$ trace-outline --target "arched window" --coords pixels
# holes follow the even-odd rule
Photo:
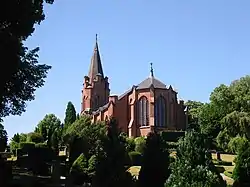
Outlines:
[[[155,110],[155,125],[161,127],[167,126],[166,125],[166,102],[163,96],[161,96],[156,99]]]
[[[138,121],[140,126],[148,126],[149,124],[149,103],[146,97],[144,96],[140,98],[138,102]]]

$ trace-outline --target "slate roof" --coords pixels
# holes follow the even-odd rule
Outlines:
[[[132,92],[134,88],[135,88],[137,87],[133,85],[132,88],[131,88],[124,93],[118,97],[118,100],[122,99],[122,98]]]
[[[165,89],[166,89],[166,85],[157,79],[153,77],[155,76],[150,76],[150,77],[146,79],[139,84],[137,86],[137,90],[140,89],[146,89],[151,87],[152,85],[154,88]]]
[[[90,80],[92,80],[95,76],[99,74],[99,76],[100,74],[103,78],[104,76],[101,60],[99,51],[97,39],[96,42],[93,55],[91,59],[91,62],[88,77],[89,75]]]
[[[93,115],[98,114],[98,113],[103,111],[109,107],[109,105],[113,102],[111,101],[106,104],[100,107],[95,111],[93,111]]]

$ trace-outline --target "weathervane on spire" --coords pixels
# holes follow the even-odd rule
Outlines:
[[[151,61],[150,66],[150,74],[152,78],[154,76],[153,71],[153,63]]]
[[[96,34],[96,44],[98,40],[98,34]]]

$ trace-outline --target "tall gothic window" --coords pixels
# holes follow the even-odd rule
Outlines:
[[[155,110],[155,125],[161,127],[167,126],[166,125],[166,102],[163,96],[161,96],[156,99]]]
[[[149,124],[149,103],[146,97],[144,96],[140,98],[138,102],[138,121],[140,126],[148,126]]]

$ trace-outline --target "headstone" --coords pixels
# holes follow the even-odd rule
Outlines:
[[[7,186],[10,181],[12,177],[12,169],[11,165],[7,164],[7,163],[6,159],[2,158],[1,154],[0,156],[0,185],[1,187],[3,186]]]
[[[61,174],[60,169],[60,162],[57,160],[53,162],[52,165],[52,179],[54,184],[59,184],[60,182],[60,178]]]
[[[216,152],[217,160],[220,160],[221,162],[221,156],[220,152],[216,151],[218,152]]]

